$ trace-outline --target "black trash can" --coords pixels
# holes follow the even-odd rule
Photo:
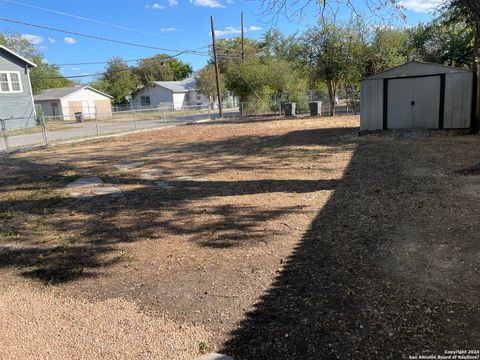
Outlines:
[[[321,116],[321,112],[322,102],[320,101],[314,101],[309,103],[310,115],[313,116]]]
[[[284,113],[286,117],[292,117],[296,116],[296,103],[294,102],[287,102],[283,104],[284,109]]]
[[[75,115],[76,123],[83,123],[84,121],[84,116],[82,112],[75,112]]]

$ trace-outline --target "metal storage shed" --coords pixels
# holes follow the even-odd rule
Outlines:
[[[412,61],[381,73],[366,78],[361,81],[361,130],[402,129],[459,129],[472,127],[474,119],[474,93],[476,92],[473,72],[469,70],[434,64]]]

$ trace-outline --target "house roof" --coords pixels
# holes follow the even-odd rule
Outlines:
[[[13,51],[2,45],[0,45],[0,50],[2,50],[6,52],[20,60],[31,67],[37,67],[37,65],[36,64],[21,56]]]
[[[154,82],[155,85],[163,87],[175,93],[185,93],[191,90],[195,90],[196,88],[196,80],[193,76],[188,78],[181,81],[158,81]]]
[[[436,74],[459,73],[471,72],[471,70],[460,68],[448,66],[440,64],[430,63],[415,61],[411,61],[404,64],[397,66],[385,71],[368,77],[362,80],[381,79],[394,78],[399,77],[403,77],[415,75],[432,75]]]
[[[35,101],[55,100],[59,100],[80,90],[84,89],[88,89],[95,92],[100,94],[109,98],[113,98],[113,97],[96,89],[89,86],[74,86],[76,87],[57,88],[49,89],[45,90],[41,93],[33,97]]]

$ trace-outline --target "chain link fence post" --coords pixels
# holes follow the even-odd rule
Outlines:
[[[10,151],[9,147],[7,131],[5,121],[4,119],[0,119],[1,124],[1,128],[3,137],[3,140],[5,148],[5,152],[7,153]]]
[[[137,126],[136,113],[134,106],[133,109],[133,116],[134,124],[134,128],[135,132],[137,130]]]
[[[96,110],[94,118],[95,120],[96,131],[96,135],[99,136],[99,129],[98,118],[98,114]]]
[[[43,114],[40,114],[39,119],[40,124],[42,131],[42,136],[46,147],[47,146],[49,145],[48,138],[48,134],[46,126],[45,119]]]

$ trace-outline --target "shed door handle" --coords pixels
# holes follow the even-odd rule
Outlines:
[[[414,106],[415,105],[415,101],[411,101],[411,105]]]

